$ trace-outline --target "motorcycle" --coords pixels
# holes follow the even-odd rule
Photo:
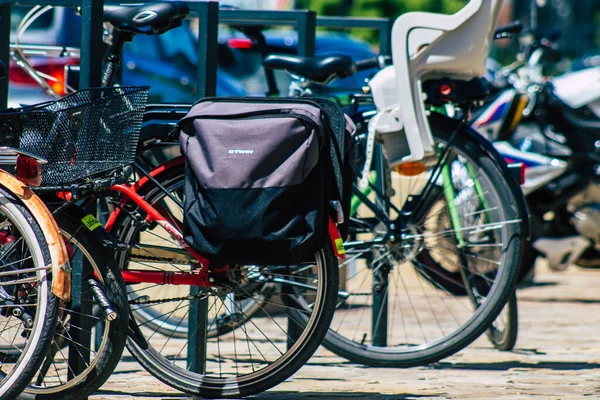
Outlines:
[[[544,255],[551,270],[564,271],[571,263],[583,267],[600,267],[600,68],[592,68],[549,79],[543,74],[545,61],[555,61],[559,54],[555,43],[558,36],[547,39],[534,39],[518,57],[516,62],[491,74],[490,80],[496,91],[486,104],[472,115],[471,126],[493,143],[497,150],[510,162],[522,163],[524,168],[524,182],[522,186],[530,210],[531,240],[526,249],[521,272],[521,278],[533,273],[533,267],[538,256]]]

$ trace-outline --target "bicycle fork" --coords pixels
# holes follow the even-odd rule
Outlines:
[[[459,249],[464,249],[467,245],[465,237],[465,232],[463,228],[460,214],[456,203],[457,195],[453,183],[450,163],[445,162],[442,167],[442,184],[444,196],[447,204],[451,223]],[[462,250],[457,253],[459,261],[459,269],[461,277],[465,284],[470,299],[475,307],[478,304],[474,296],[473,289],[474,284],[472,274],[467,274],[468,265],[468,261]],[[483,207],[485,219],[488,220],[488,209],[482,186],[477,177],[477,173],[471,164],[467,160],[466,167],[470,179],[471,179],[481,205]]]

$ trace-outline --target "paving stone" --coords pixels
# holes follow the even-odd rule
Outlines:
[[[432,366],[407,369],[367,368],[349,363],[321,348],[307,365],[288,381],[253,399],[260,400],[291,399],[366,399],[370,400],[431,399],[593,399],[600,397],[600,271],[572,268],[562,274],[548,271],[540,262],[535,285],[519,290],[519,339],[514,352],[500,352],[492,349],[486,338],[479,339],[473,345],[454,356]],[[139,367],[127,353],[116,371],[102,389],[89,399],[190,399],[153,378]]]

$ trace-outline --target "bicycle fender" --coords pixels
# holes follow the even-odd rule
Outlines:
[[[63,300],[70,300],[71,294],[71,270],[65,244],[57,224],[53,216],[41,199],[31,190],[12,175],[0,169],[0,185],[19,199],[25,207],[29,210],[40,227],[46,240],[50,253],[51,258],[52,284],[52,293],[59,298]]]
[[[468,140],[477,145],[482,150],[490,156],[505,177],[513,176],[509,170],[505,160],[502,156],[489,141],[474,130],[468,127],[464,127],[458,134],[457,140]],[[521,225],[521,229],[524,235],[527,239],[531,239],[530,220],[530,216],[526,200],[523,192],[518,183],[513,179],[507,179],[509,187],[515,199],[519,214],[523,216],[523,220]],[[437,113],[431,113],[429,119],[432,129],[436,128],[454,131],[459,127],[460,121],[447,117]]]

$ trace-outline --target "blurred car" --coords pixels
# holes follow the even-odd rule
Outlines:
[[[77,46],[79,41],[74,38],[80,38],[81,34],[80,18],[72,10],[63,8],[56,8],[43,14],[33,22],[20,38],[23,44],[55,45],[59,43],[65,46]],[[24,104],[30,104],[51,99],[40,86],[18,66],[12,60],[9,67],[9,107],[17,107]],[[64,66],[74,61],[70,59],[53,59],[38,57],[31,60],[33,64],[39,71],[59,79],[56,89],[64,91]],[[21,21],[33,6],[13,6],[11,22],[11,43],[15,43],[17,39],[17,30]]]
[[[197,57],[197,40],[192,29],[186,26],[165,33],[159,36],[138,36],[126,46],[123,56],[122,83],[136,85],[146,84],[152,87],[152,91],[163,95],[162,101],[177,102],[192,102],[198,99],[195,89]],[[253,41],[238,34],[225,32],[219,36],[217,86],[217,96],[229,96],[262,95],[267,92],[267,88],[260,51]],[[342,54],[349,55],[358,60],[376,56],[368,45],[343,35],[318,35],[316,39],[315,55],[325,56]],[[293,32],[266,32],[265,37],[269,52],[295,54],[297,50],[297,34]],[[330,86],[337,89],[346,88],[356,89],[363,86],[366,78],[372,75],[374,71],[364,71],[354,76],[333,82]],[[284,71],[277,71],[276,80],[280,93],[287,94],[290,77]]]
[[[124,47],[121,72],[119,82],[124,85],[151,85],[150,102],[176,102],[187,103],[194,102],[198,97],[196,90],[197,40],[189,20],[182,26],[158,36],[139,35]],[[264,94],[267,90],[262,67],[262,58],[255,43],[232,30],[219,34],[218,70],[216,86],[217,96],[239,96]],[[21,36],[21,43],[33,44],[60,45],[78,47],[81,34],[80,18],[72,8],[56,7],[42,15]],[[45,101],[51,99],[37,83],[15,64],[11,63],[9,74],[9,107]],[[368,45],[343,35],[319,34],[316,41],[315,55],[347,54],[357,60],[376,56]],[[53,85],[59,91],[65,89],[64,74],[65,65],[73,63],[74,59],[37,57],[31,60],[37,69],[58,79]],[[296,32],[267,31],[265,35],[269,51],[273,53],[296,53],[298,40]],[[373,72],[365,71],[354,76],[334,82],[332,88],[359,88],[364,85],[364,80]],[[18,25],[32,6],[14,6],[11,24],[11,42],[16,41]],[[286,95],[290,79],[285,72],[278,71],[276,75],[280,92]]]
[[[158,36],[137,35],[131,43],[127,43],[123,52],[120,82],[125,85],[151,85],[150,102],[170,102],[191,103],[197,101],[196,82],[197,48],[196,39],[187,25],[182,26]],[[216,92],[217,96],[243,96],[247,93],[234,76],[220,68],[217,72]]]
[[[152,85],[149,101],[154,102],[166,101],[181,102],[194,102],[197,98],[195,87],[195,70],[196,60],[195,39],[186,25],[159,36],[138,35],[133,42],[126,45],[123,54],[123,67],[119,83],[129,85]],[[19,39],[22,44],[57,45],[79,47],[81,34],[81,19],[72,8],[55,7],[38,17]],[[51,98],[30,76],[12,61],[9,68],[9,108],[50,100]],[[77,61],[69,58],[32,57],[30,61],[41,72],[57,79],[51,86],[60,93],[64,93],[66,83],[64,71],[66,65]],[[243,96],[245,92],[235,79],[223,71],[219,71],[217,79],[217,94],[223,96]],[[11,43],[16,42],[18,26],[27,13],[31,10],[32,6],[14,6],[11,22]]]

